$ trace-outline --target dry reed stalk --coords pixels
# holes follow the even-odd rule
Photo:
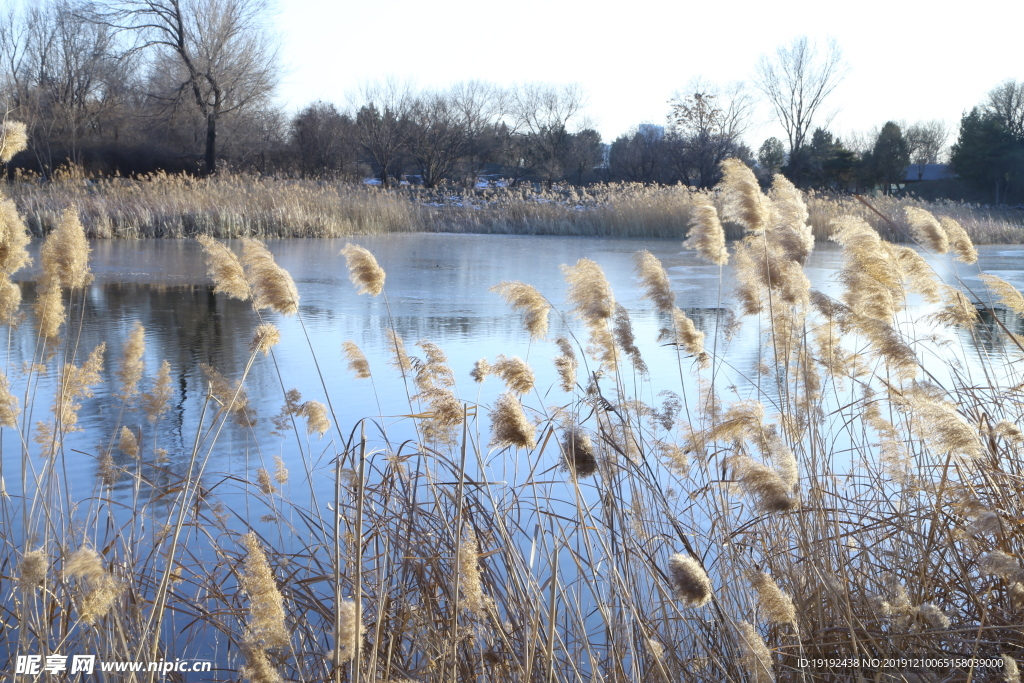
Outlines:
[[[382,293],[386,275],[384,271],[379,265],[372,253],[359,245],[346,244],[340,253],[345,256],[350,279],[357,287],[357,294],[369,293],[372,297]]]
[[[291,276],[277,264],[264,243],[258,240],[247,238],[243,240],[243,251],[241,262],[245,270],[246,279],[253,294],[253,306],[258,309],[268,308],[286,316],[294,315],[298,311],[299,295]]]
[[[717,211],[706,194],[699,192],[693,194],[693,206],[687,239],[682,243],[685,248],[696,250],[699,257],[713,264],[722,266],[728,263],[728,253],[725,243],[725,232],[719,220]]]
[[[348,369],[353,372],[358,379],[363,379],[370,378],[371,374],[368,362],[365,356],[354,341],[348,340],[341,345],[348,361]]]
[[[926,248],[938,254],[943,254],[949,251],[950,246],[948,236],[940,223],[930,212],[916,207],[906,207],[904,211],[905,217],[910,227],[912,235],[916,241]]]
[[[513,309],[522,313],[524,325],[532,339],[542,339],[547,335],[549,313],[552,308],[551,304],[534,287],[518,281],[505,281],[493,287],[489,290],[499,293]]]
[[[687,606],[697,608],[702,607],[712,599],[712,584],[706,572],[699,562],[691,556],[680,553],[676,553],[669,558],[668,564],[670,581],[677,597]]]

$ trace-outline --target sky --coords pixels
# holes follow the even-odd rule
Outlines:
[[[828,99],[815,122],[843,137],[894,121],[945,120],[954,143],[961,115],[983,100],[988,91],[1008,79],[1024,80],[1024,60],[1020,50],[1022,9],[1012,10],[1015,2],[984,0],[946,5],[872,0],[838,4],[793,0],[698,3],[687,0],[607,3],[525,0],[494,2],[458,0],[411,1],[279,0],[273,26],[281,38],[282,76],[278,99],[291,113],[318,99],[346,107],[364,83],[392,78],[430,89],[477,78],[503,85],[526,82],[579,83],[587,94],[585,115],[607,143],[642,122],[664,124],[671,97],[695,77],[722,84],[743,80],[753,89],[756,62],[802,34],[824,48],[829,37],[839,43],[847,70],[845,78]],[[744,138],[756,150],[769,135],[785,140],[768,104],[762,101]]]

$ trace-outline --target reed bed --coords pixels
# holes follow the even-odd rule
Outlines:
[[[171,380],[168,366],[147,378],[138,364],[146,332],[133,328],[122,349],[77,349],[75,334],[89,277],[83,223],[66,211],[43,247],[45,293],[23,323],[39,329],[33,361],[0,381],[0,422],[21,434],[20,468],[0,475],[22,481],[17,495],[0,494],[1,655],[96,654],[101,661],[211,660],[216,666],[200,680],[301,681],[1012,681],[1024,650],[1024,465],[1022,340],[1009,329],[1024,312],[1024,295],[993,276],[984,291],[939,282],[918,252],[945,243],[969,269],[973,248],[953,224],[910,211],[902,216],[918,249],[890,244],[853,210],[828,228],[844,249],[843,294],[837,300],[810,289],[802,264],[816,243],[812,217],[825,200],[805,197],[781,177],[765,195],[742,165],[727,164],[722,188],[694,214],[689,243],[712,263],[740,263],[735,316],[722,313],[698,325],[676,302],[661,264],[646,251],[637,255],[638,284],[663,323],[661,340],[677,357],[670,367],[650,367],[637,348],[629,318],[594,261],[566,264],[567,300],[518,281],[495,285],[537,342],[557,347],[558,386],[540,388],[527,361],[502,355],[479,360],[471,378],[454,377],[442,349],[426,340],[408,346],[391,326],[392,370],[404,380],[409,402],[398,407],[415,435],[399,440],[373,418],[339,426],[330,398],[354,391],[373,393],[371,371],[355,343],[344,344],[352,378],[320,377],[323,403],[282,387],[278,429],[292,435],[303,476],[330,476],[333,500],[304,502],[283,462],[265,462],[239,475],[212,471],[213,454],[226,431],[252,432],[245,382],[254,363],[274,363],[277,316],[302,316],[301,293],[260,242],[250,238],[239,255],[211,238],[203,241],[218,294],[250,301],[260,316],[250,353],[232,378],[208,367],[209,390],[192,450],[170,467],[160,438]],[[117,426],[98,453],[94,494],[84,501],[66,496],[64,439],[98,382],[115,383]],[[357,292],[387,298],[386,275],[369,252],[352,244],[343,252]],[[725,356],[737,324],[757,326],[763,340],[755,373],[736,372]],[[9,210],[0,264],[23,266],[25,225]],[[61,377],[50,415],[28,415],[41,372]],[[468,400],[473,381],[501,384],[501,397],[487,405]],[[191,181],[163,178],[152,183],[183,202]],[[549,341],[547,321],[552,314],[569,320],[573,335]],[[929,318],[906,316],[907,301],[919,296],[933,307]],[[723,252],[723,221],[743,228],[742,240]],[[313,448],[330,453],[329,471],[310,471]],[[652,378],[677,381],[676,390],[651,399]],[[978,373],[962,360],[978,348],[986,361]],[[117,355],[115,377],[103,377],[103,354]],[[229,194],[253,180],[218,180]],[[155,680],[158,674],[144,672],[111,680]]]
[[[724,205],[717,192],[699,193],[680,185],[671,187],[619,184],[543,189],[528,186],[472,189],[402,187],[386,190],[358,183],[271,178],[226,174],[210,180],[156,173],[139,179],[88,177],[73,169],[57,173],[50,182],[22,177],[6,186],[34,236],[42,236],[55,226],[66,207],[75,205],[90,238],[193,237],[202,234],[215,237],[332,237],[399,232],[449,232],[649,238],[684,238],[694,211],[709,200],[720,213]],[[887,217],[902,216],[904,207],[913,206],[957,220],[977,244],[1024,242],[1024,211],[947,202],[925,202],[912,198],[873,197],[869,200]],[[895,226],[849,195],[810,194],[807,199],[812,229],[817,239],[828,239],[832,221],[839,216],[854,215],[865,219],[888,240],[907,241],[906,225],[898,219]],[[725,221],[726,239],[742,238],[744,225]]]

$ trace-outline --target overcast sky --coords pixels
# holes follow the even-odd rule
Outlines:
[[[961,114],[983,99],[987,91],[1009,78],[1024,79],[1024,61],[1020,51],[1023,10],[1013,2],[986,0],[946,5],[873,0],[824,6],[820,1],[701,3],[676,0],[601,4],[555,0],[517,0],[513,2],[387,0],[383,2],[312,0],[280,0],[274,23],[281,35],[284,71],[279,96],[290,112],[318,99],[345,105],[361,83],[390,77],[438,88],[461,80],[481,79],[507,85],[517,82],[579,83],[587,93],[586,113],[607,143],[642,121],[663,124],[671,96],[698,75],[714,82],[752,81],[757,60],[798,35],[809,35],[823,50],[828,36],[838,40],[849,72],[824,106],[825,116],[834,115],[830,129],[842,136],[884,124],[888,120],[947,120],[953,143]],[[762,104],[746,137],[755,150],[768,135],[781,135],[766,104]]]

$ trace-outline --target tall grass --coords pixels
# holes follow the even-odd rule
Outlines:
[[[559,386],[539,387],[527,362],[502,355],[478,361],[473,378],[505,387],[490,406],[461,398],[443,350],[425,340],[409,352],[391,322],[390,345],[409,403],[383,409],[415,424],[415,438],[398,441],[371,415],[356,425],[338,425],[330,397],[373,391],[365,359],[354,343],[344,347],[358,379],[319,376],[326,406],[281,387],[283,407],[274,424],[294,435],[297,461],[311,479],[313,446],[332,454],[333,501],[307,502],[281,463],[255,465],[243,474],[215,473],[211,458],[224,431],[252,429],[245,381],[255,362],[276,365],[274,315],[302,315],[300,292],[259,242],[247,240],[240,256],[213,240],[203,240],[218,292],[251,301],[261,320],[237,378],[208,369],[209,391],[184,466],[169,466],[160,439],[169,374],[140,380],[137,363],[145,332],[131,331],[118,362],[118,397],[105,409],[121,417],[96,457],[98,475],[91,498],[69,499],[64,439],[101,376],[100,350],[77,347],[84,307],[83,228],[71,213],[47,239],[50,286],[66,314],[51,335],[54,299],[27,318],[39,326],[34,362],[2,383],[0,420],[21,436],[20,469],[0,476],[21,479],[20,496],[1,496],[2,654],[97,654],[101,661],[209,658],[217,663],[212,680],[291,681],[713,681],[1010,680],[1008,664],[1024,656],[1024,537],[1021,339],[1008,330],[1009,316],[1024,315],[1024,297],[1007,283],[989,277],[987,291],[940,283],[914,249],[891,245],[854,212],[828,226],[845,251],[840,300],[811,290],[802,266],[815,241],[807,216],[823,209],[780,178],[765,196],[744,168],[730,167],[713,214],[702,204],[695,245],[711,263],[723,262],[720,214],[744,231],[728,256],[741,265],[737,286],[741,321],[762,330],[756,373],[729,366],[727,353],[735,322],[724,315],[701,329],[677,306],[665,272],[652,254],[637,254],[637,275],[663,324],[662,341],[675,351],[675,365],[651,367],[637,348],[630,321],[596,262],[585,259],[564,266],[570,309],[524,283],[495,283],[539,345],[546,342],[548,316],[562,315],[575,334],[556,340]],[[386,276],[368,251],[349,245],[344,254],[358,291],[387,298]],[[33,423],[41,372],[62,377],[50,421]],[[158,179],[152,183],[184,202],[190,180]],[[932,304],[931,318],[909,318],[906,305],[917,294]],[[260,187],[256,180],[211,180],[208,188]],[[961,237],[944,233],[965,263],[971,260]],[[129,500],[113,492],[117,481],[131,481]],[[977,348],[983,357],[980,372],[965,361]],[[676,391],[649,398],[664,382],[676,382]],[[360,190],[366,198],[394,201],[390,195]]]
[[[48,183],[24,177],[6,187],[36,237],[52,230],[67,206],[76,206],[90,238],[191,237],[201,234],[217,237],[333,237],[400,232],[450,232],[655,238],[683,238],[694,212],[710,200],[720,211],[724,205],[719,193],[699,193],[682,186],[670,187],[618,184],[536,190],[528,187],[463,190],[404,187],[387,190],[361,184],[228,175],[207,179],[158,174],[136,179],[87,177],[73,169],[56,174]],[[1018,209],[982,207],[950,202],[929,203],[910,198],[875,197],[871,200],[885,216],[902,215],[904,207],[915,206],[959,221],[977,244],[1024,242],[1024,212]],[[808,197],[809,223],[818,240],[831,235],[831,222],[841,215],[855,215],[863,218],[890,240],[907,241],[905,221],[892,225],[850,196],[812,194]],[[733,221],[725,224],[727,239],[742,238],[743,226]]]

